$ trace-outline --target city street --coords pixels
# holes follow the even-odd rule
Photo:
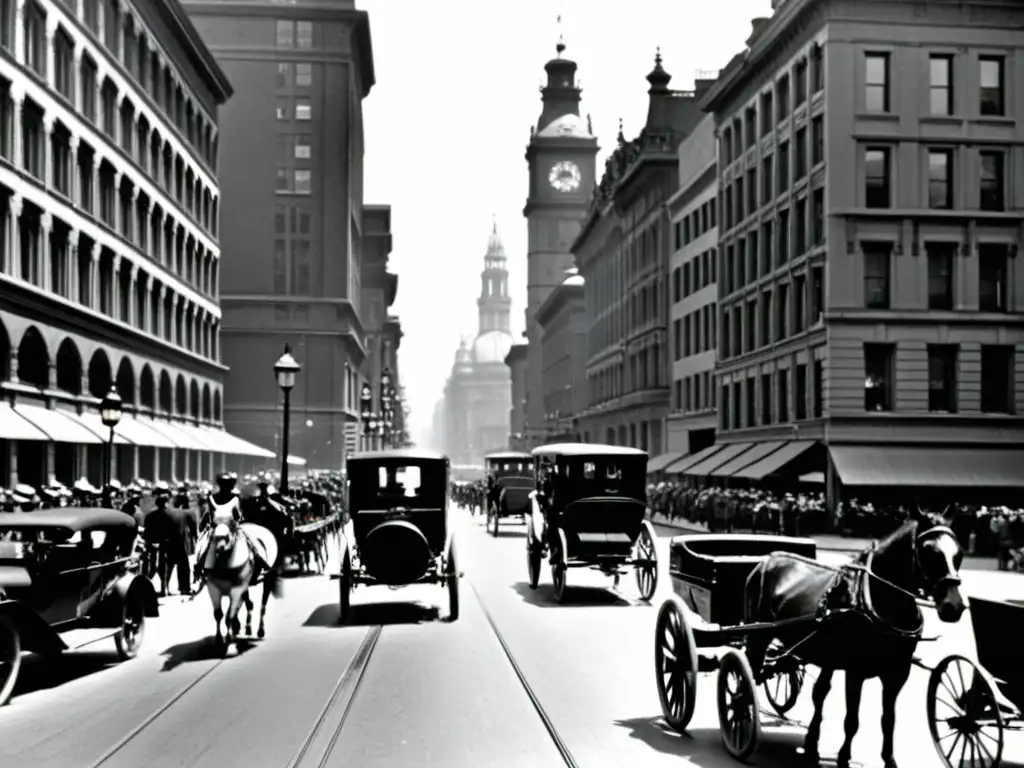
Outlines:
[[[446,623],[447,594],[437,587],[356,589],[354,626],[337,627],[337,583],[321,575],[287,580],[284,600],[269,603],[266,637],[226,661],[215,658],[208,638],[214,630],[208,598],[165,600],[161,618],[151,623],[141,657],[127,664],[114,664],[111,640],[68,656],[59,669],[45,669],[38,658],[27,658],[20,687],[10,706],[0,710],[0,765],[39,768],[116,768],[245,765],[290,768],[309,765],[390,768],[397,766],[557,766],[566,764],[504,650],[504,644],[554,731],[577,765],[655,768],[689,763],[704,768],[735,765],[720,743],[713,674],[701,676],[697,711],[687,737],[668,732],[661,723],[653,666],[653,628],[658,604],[671,591],[666,569],[668,537],[659,540],[662,568],[658,594],[651,607],[636,602],[633,576],[622,578],[621,595],[608,590],[610,580],[586,571],[570,571],[571,606],[554,606],[546,566],[537,592],[527,589],[522,527],[511,527],[497,540],[484,533],[482,518],[455,511],[454,516],[463,571],[461,618],[453,624]],[[927,732],[924,703],[927,673],[915,669],[899,703],[896,757],[908,768],[936,768],[940,765]],[[854,758],[863,765],[879,765],[879,685],[867,684]],[[758,766],[791,766],[802,728],[767,724]],[[1020,590],[1021,576],[988,571],[965,571],[965,592],[1001,598]],[[922,646],[919,653],[928,663],[954,651],[974,655],[968,614],[939,641]],[[842,677],[837,677],[827,708],[821,753],[834,756],[842,739]],[[1005,765],[1018,765],[1024,754],[1012,741]],[[793,714],[798,721],[807,717],[807,692]],[[846,555],[823,552],[821,558],[838,564]],[[941,629],[928,622],[928,636]]]

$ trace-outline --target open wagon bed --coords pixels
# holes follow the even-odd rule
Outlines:
[[[1019,647],[1012,640],[1024,634],[1024,600],[996,601],[971,596],[970,613],[977,653],[977,661],[957,654],[947,656],[932,671],[929,680],[926,705],[930,731],[939,756],[947,767],[998,768],[1002,759],[1005,731],[1024,731],[1024,668],[1021,664]]]

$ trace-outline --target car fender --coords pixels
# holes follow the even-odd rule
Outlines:
[[[155,618],[159,616],[159,605],[156,590],[149,578],[136,574],[126,574],[115,582],[113,592],[118,598],[116,602],[120,606],[136,596],[143,602],[144,614],[147,618]],[[117,620],[118,626],[120,622],[119,614]]]
[[[14,600],[0,599],[0,615],[9,620],[17,630],[20,637],[22,650],[37,653],[56,653],[69,649],[56,630],[34,611],[20,601]]]

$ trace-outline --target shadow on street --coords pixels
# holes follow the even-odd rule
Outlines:
[[[439,607],[415,603],[405,603],[389,602],[352,605],[350,617],[344,627],[363,626],[414,624],[437,621],[440,615]],[[339,607],[337,603],[323,604],[315,609],[303,623],[303,627],[334,627],[343,628],[339,623]]]
[[[618,595],[609,588],[568,585],[566,589],[565,602],[561,604],[555,603],[552,585],[541,583],[536,590],[531,590],[527,582],[519,582],[512,586],[516,592],[524,602],[539,607],[567,609],[572,608],[613,607],[642,607],[627,600]]]
[[[164,650],[161,655],[165,657],[161,672],[168,672],[185,663],[193,663],[224,658],[223,652],[217,645],[212,634],[200,638],[172,646]],[[258,644],[251,638],[240,637],[235,641],[236,652],[231,657],[241,656]]]
[[[50,656],[38,654],[28,654],[23,656],[21,669],[13,694],[14,698],[39,691],[57,688],[63,685],[118,666],[120,661],[116,653],[112,651],[88,650],[90,651],[72,651],[59,655]]]

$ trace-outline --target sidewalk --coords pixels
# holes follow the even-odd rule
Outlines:
[[[816,534],[811,537],[817,542],[819,549],[832,552],[857,553],[866,549],[871,545],[873,540],[865,538],[845,537],[832,534]],[[709,532],[705,525],[696,521],[682,520],[671,521],[664,515],[657,513],[652,513],[651,520],[657,526],[677,531],[681,534],[696,534]],[[998,571],[997,562],[994,557],[982,557],[964,556],[964,567],[971,570]]]

